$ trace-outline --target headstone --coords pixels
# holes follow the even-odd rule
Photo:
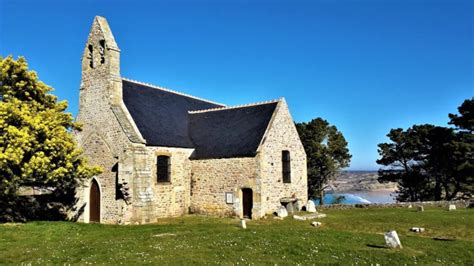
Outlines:
[[[421,233],[425,231],[425,228],[419,227],[412,227],[410,230],[410,231],[418,233]]]
[[[277,215],[278,217],[282,217],[283,218],[288,216],[288,214],[287,209],[283,206],[279,206],[277,210]]]
[[[456,210],[456,205],[452,204],[451,203],[448,207],[449,212],[450,211],[452,211]]]
[[[408,204],[408,208],[412,208],[412,207],[411,203],[409,206]]]
[[[393,230],[385,233],[384,236],[386,244],[389,248],[402,248],[402,246],[398,236],[397,232]]]
[[[310,199],[307,203],[306,207],[306,211],[309,212],[316,212],[316,210],[314,202],[311,200]]]
[[[302,211],[303,205],[304,205],[302,201],[301,200],[297,200],[294,204],[294,209],[297,211]]]
[[[318,213],[317,216],[317,218],[324,218],[328,215],[322,213]]]
[[[302,216],[304,217],[308,220],[314,219],[318,218],[318,215],[320,214],[314,213],[310,214],[306,214]]]
[[[287,202],[286,209],[289,215],[290,214],[294,213],[294,207],[292,202],[289,202],[288,204]]]
[[[417,209],[419,212],[423,212],[424,211],[424,207],[422,206],[418,206]]]
[[[243,218],[240,222],[240,225],[242,229],[246,229],[247,227],[246,226],[246,222]]]
[[[311,226],[318,227],[322,225],[322,223],[320,222],[315,221],[315,222],[310,223],[313,225]]]
[[[305,221],[306,219],[306,217],[295,215],[292,217],[296,220],[298,220]]]

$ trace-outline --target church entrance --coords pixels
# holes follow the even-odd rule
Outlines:
[[[92,223],[100,223],[100,203],[101,199],[99,186],[96,180],[94,179],[93,178],[90,189],[89,208],[89,222]]]
[[[243,188],[242,191],[242,195],[243,213],[243,217],[246,218],[250,219],[252,218],[253,198],[253,193],[252,189],[248,188]]]

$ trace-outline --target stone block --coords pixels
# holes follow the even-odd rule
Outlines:
[[[310,199],[307,203],[306,207],[306,211],[309,212],[315,213],[316,211],[315,203],[311,200]]]
[[[286,207],[288,214],[290,214],[294,213],[294,209],[293,204],[294,203],[290,202],[288,203],[287,203]]]
[[[390,248],[402,248],[402,245],[398,236],[397,232],[394,230],[387,232],[384,235],[386,246]]]
[[[283,206],[279,206],[279,207],[276,212],[278,217],[280,217],[284,218],[288,216],[288,214],[287,209]]]
[[[322,224],[321,222],[314,221],[316,222],[312,222],[311,225],[315,227],[319,227],[323,225]]]
[[[296,220],[305,221],[306,219],[306,217],[297,215],[293,215],[293,218]]]
[[[247,228],[246,225],[246,220],[242,219],[241,221],[240,219],[240,226],[242,229],[246,229]]]

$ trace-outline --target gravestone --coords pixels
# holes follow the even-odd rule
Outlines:
[[[419,227],[412,227],[410,230],[410,231],[418,233],[421,233],[425,231],[425,228]]]
[[[449,212],[450,211],[452,211],[456,210],[456,205],[452,204],[451,203],[448,207]]]
[[[286,209],[288,213],[289,214],[295,213],[294,212],[294,207],[292,202],[290,202],[286,205]]]
[[[242,229],[246,229],[247,227],[246,226],[246,222],[243,218],[240,222],[240,226]]]
[[[310,199],[307,203],[306,207],[306,211],[309,212],[316,212],[315,203],[311,200]]]
[[[277,210],[277,212],[276,212],[278,217],[282,217],[283,218],[288,216],[288,214],[287,209],[283,206],[279,206]]]
[[[322,223],[320,222],[315,221],[315,222],[310,223],[313,225],[311,226],[318,227],[322,225]]]
[[[297,200],[294,204],[294,209],[297,211],[301,211],[304,205],[302,201],[301,200]]]
[[[422,206],[418,206],[417,209],[419,212],[423,212],[424,211],[424,207]]]
[[[297,215],[295,215],[292,217],[296,220],[298,220],[305,221],[306,219],[306,217],[301,216]]]
[[[384,235],[385,240],[386,244],[389,248],[402,248],[402,246],[397,233],[395,230],[391,230],[393,231],[386,232]]]

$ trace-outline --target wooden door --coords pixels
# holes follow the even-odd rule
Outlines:
[[[100,201],[101,201],[99,185],[95,179],[93,179],[90,190],[89,209],[89,222],[94,223],[100,223]]]
[[[243,214],[244,218],[248,218],[251,219],[252,217],[253,199],[253,194],[252,189],[247,188],[243,188],[245,189],[242,189],[243,198],[242,202],[243,206]]]

